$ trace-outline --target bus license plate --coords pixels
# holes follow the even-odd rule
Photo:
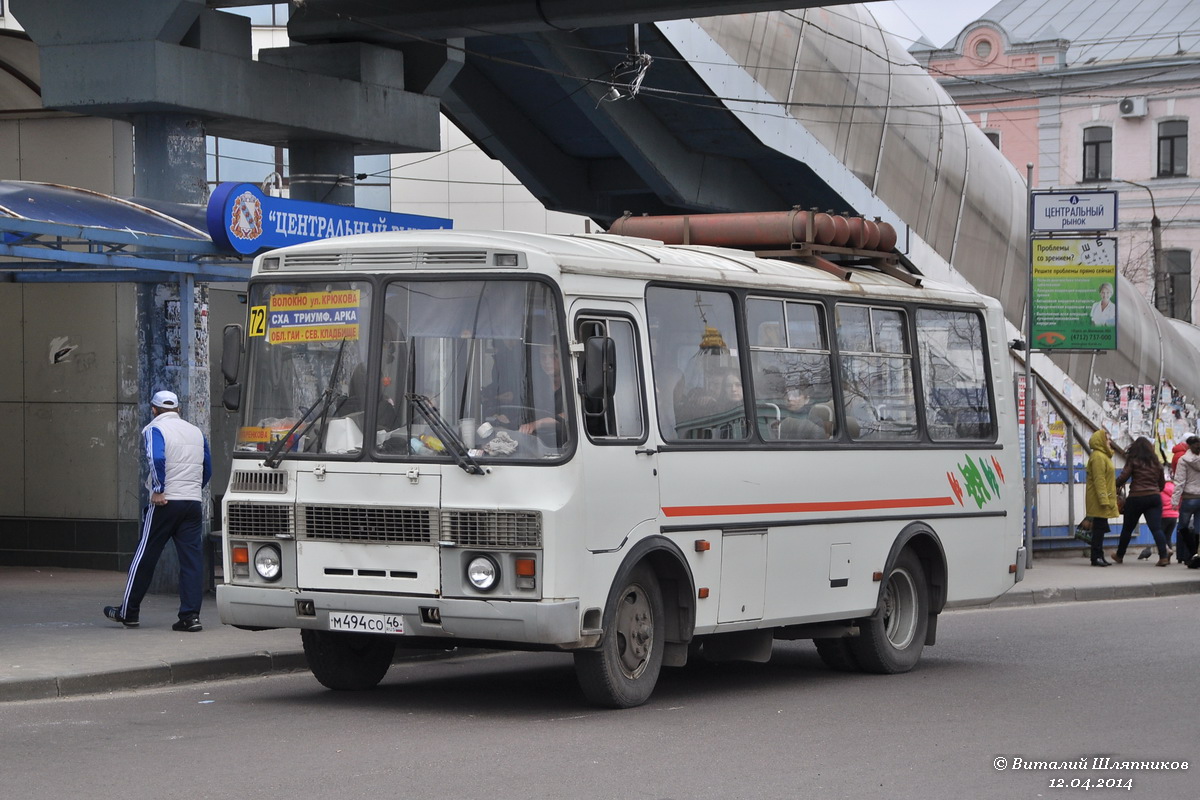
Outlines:
[[[365,614],[338,612],[330,612],[329,617],[329,630],[334,631],[401,635],[405,633],[404,628],[403,617],[399,615]]]

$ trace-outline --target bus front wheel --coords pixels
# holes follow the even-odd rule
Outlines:
[[[373,688],[381,681],[391,664],[395,649],[395,642],[385,637],[303,629],[301,633],[305,657],[311,672],[321,684],[330,689],[353,691]]]
[[[576,652],[574,658],[577,680],[587,700],[596,705],[614,708],[627,708],[641,705],[649,699],[661,670],[664,642],[664,608],[660,587],[655,574],[643,563],[633,570],[616,596],[612,617],[597,649]]]
[[[900,554],[887,577],[876,613],[861,623],[859,636],[850,640],[853,654],[860,667],[867,672],[890,674],[907,672],[917,664],[923,650],[928,626],[929,590],[921,562],[912,550],[906,549]]]

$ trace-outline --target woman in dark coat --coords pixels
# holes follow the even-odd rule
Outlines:
[[[1131,538],[1140,518],[1144,517],[1157,546],[1160,558],[1156,565],[1161,567],[1169,565],[1170,559],[1162,529],[1162,500],[1161,495],[1165,482],[1163,467],[1155,451],[1153,443],[1147,437],[1139,437],[1129,449],[1124,467],[1115,480],[1118,487],[1129,483],[1130,488],[1123,512],[1123,525],[1120,535],[1117,549],[1111,558],[1118,564],[1122,563]]]

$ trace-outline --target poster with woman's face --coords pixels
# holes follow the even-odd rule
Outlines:
[[[1068,239],[1034,239],[1032,256],[1033,284],[1033,349],[1050,350],[1107,350],[1116,348],[1118,308],[1116,270],[1117,257],[1115,237]]]

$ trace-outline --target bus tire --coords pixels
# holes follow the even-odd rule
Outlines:
[[[861,670],[853,650],[850,637],[841,638],[814,639],[813,642],[822,661],[828,668],[839,671],[848,672],[856,672]]]
[[[651,696],[661,670],[664,646],[664,607],[660,587],[654,572],[643,562],[631,572],[616,596],[611,619],[597,649],[575,652],[574,659],[577,680],[587,700],[594,705],[613,708],[628,708],[644,704]]]
[[[303,648],[310,671],[322,685],[333,690],[356,691],[373,688],[380,682],[388,670],[394,656],[395,642],[387,637],[305,629],[301,629]]]
[[[918,663],[924,646],[928,624],[929,604],[929,590],[922,564],[913,551],[907,548],[900,553],[886,579],[876,613],[860,623],[860,636],[851,639],[851,650],[861,668],[868,672],[883,674],[906,673]]]

